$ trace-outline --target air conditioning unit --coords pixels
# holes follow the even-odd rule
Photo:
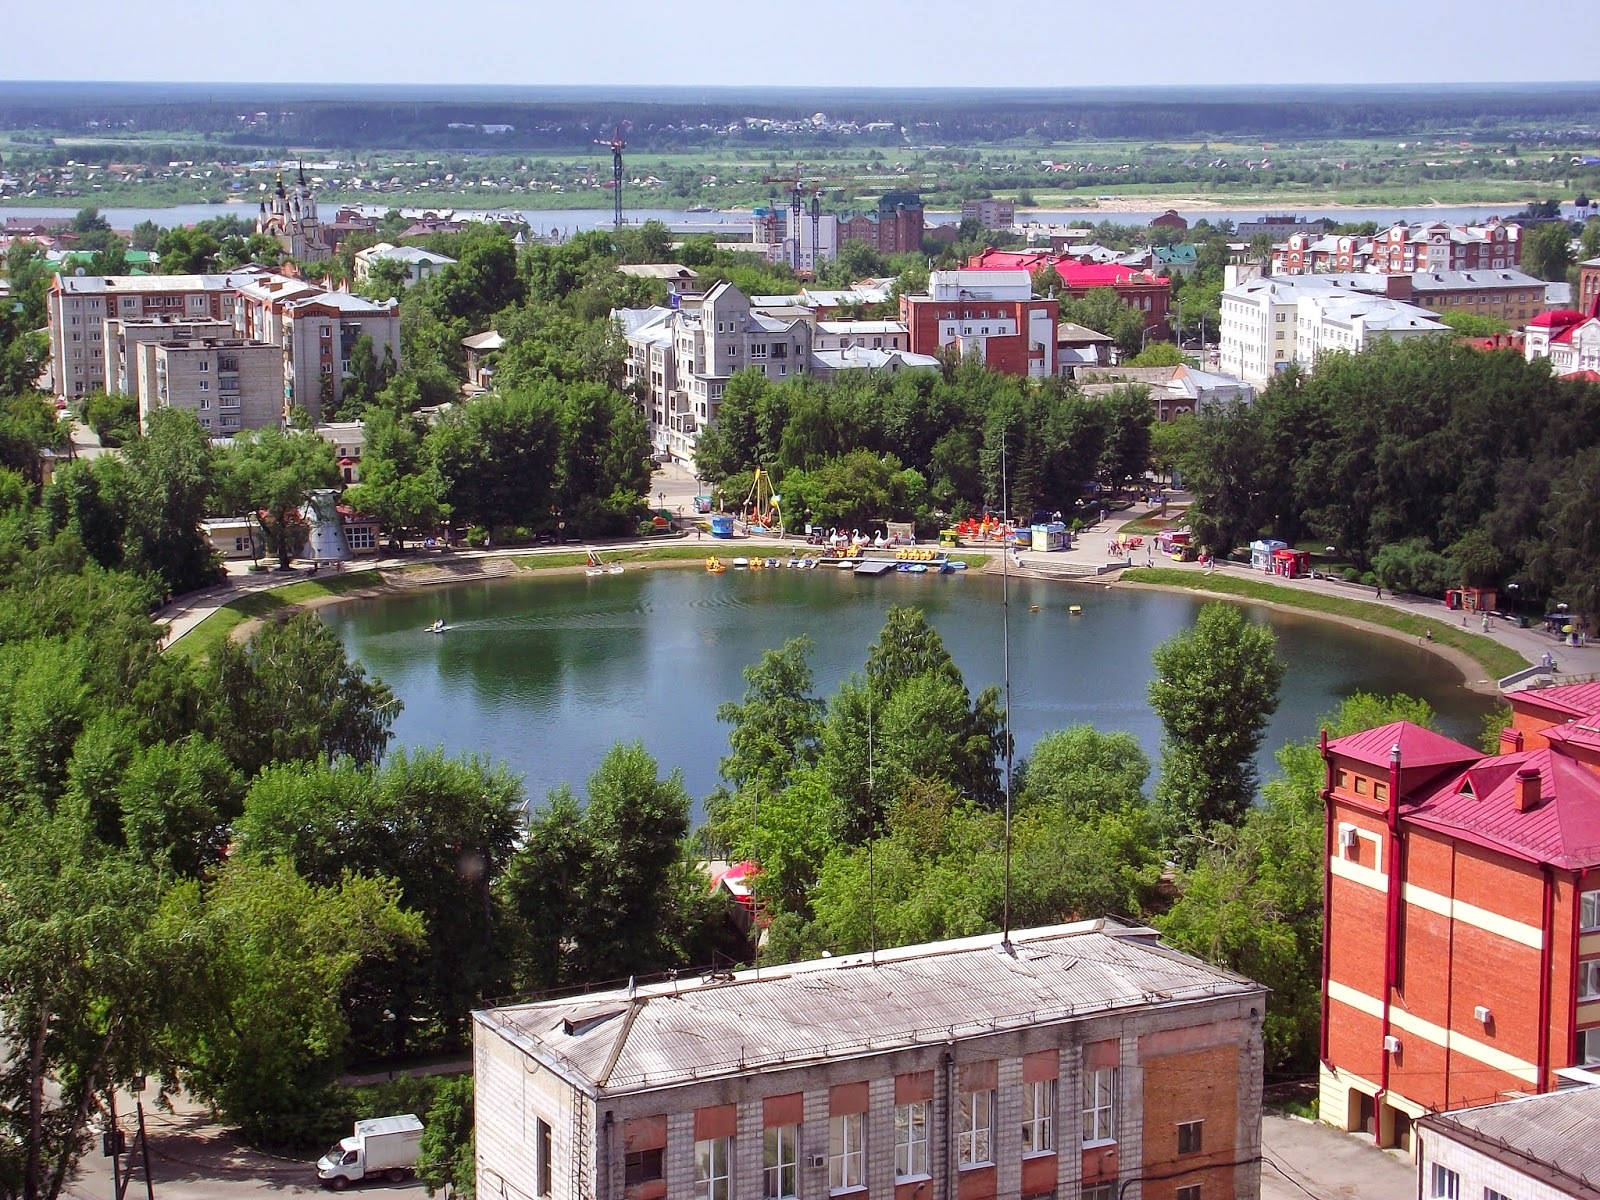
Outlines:
[[[1345,850],[1353,850],[1357,847],[1358,837],[1356,828],[1349,824],[1341,824],[1339,831],[1339,839],[1341,848]]]
[[[820,1169],[825,1167],[827,1163],[826,1155],[821,1154],[814,1154],[810,1156],[810,1166],[814,1169]]]
[[[1399,1037],[1392,1035],[1386,1035],[1383,1040],[1383,1048],[1386,1053],[1399,1053],[1401,1049],[1401,1043]]]
[[[1488,1023],[1491,1019],[1491,1010],[1486,1006],[1480,1005],[1475,1007],[1473,1011],[1474,1019],[1481,1023]]]

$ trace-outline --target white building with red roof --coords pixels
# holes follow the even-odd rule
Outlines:
[[[1403,721],[1326,743],[1325,915],[1320,1115],[1325,1122],[1374,1135],[1379,1145],[1411,1149],[1412,1122],[1423,1116],[1555,1089],[1558,1070],[1600,1063],[1600,685],[1579,685],[1509,694],[1515,717],[1493,756]]]
[[[1586,372],[1600,371],[1600,318],[1586,315],[1574,309],[1556,309],[1534,318],[1526,327],[1524,351],[1528,361],[1549,357],[1554,374],[1565,376]]]

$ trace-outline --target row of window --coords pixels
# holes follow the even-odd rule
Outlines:
[[[1458,1172],[1449,1169],[1437,1163],[1430,1164],[1430,1200],[1460,1200],[1460,1177]],[[1485,1187],[1483,1191],[1483,1200],[1510,1200],[1510,1198],[1492,1188]]]

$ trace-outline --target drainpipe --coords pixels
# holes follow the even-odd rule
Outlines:
[[[1400,869],[1401,844],[1399,833],[1399,790],[1401,751],[1397,742],[1390,752],[1389,789],[1387,820],[1390,850],[1387,875],[1385,942],[1382,1006],[1382,1036],[1384,1044],[1379,1088],[1374,1102],[1381,1101],[1388,1093],[1392,1055],[1385,1046],[1391,1031],[1391,1008],[1392,992],[1397,971],[1398,935],[1402,880]],[[1376,1118],[1381,1131],[1381,1115],[1375,1113]]]
[[[1324,728],[1320,732],[1319,747],[1325,766],[1325,782],[1321,794],[1325,818],[1323,878],[1323,924],[1321,954],[1322,989],[1319,1058],[1324,1067],[1329,1066],[1328,1048],[1329,1008],[1328,987],[1330,980],[1330,939],[1329,916],[1331,909],[1331,857],[1334,851],[1333,841],[1334,825],[1331,797],[1333,788],[1334,770],[1328,750],[1328,731]]]
[[[601,1126],[601,1135],[597,1155],[597,1189],[600,1200],[609,1200],[612,1195],[611,1179],[612,1175],[611,1166],[612,1143],[614,1128],[614,1111],[607,1108]]]
[[[942,1158],[941,1168],[945,1186],[944,1200],[956,1200],[958,1193],[954,1168],[953,1139],[953,1122],[956,1109],[955,1094],[955,1079],[954,1042],[947,1042],[940,1059],[944,1083],[944,1110],[940,1118],[940,1142]]]
[[[1550,1024],[1552,1012],[1554,873],[1550,864],[1541,864],[1543,879],[1539,997],[1538,1069],[1537,1092],[1546,1092],[1550,1068]]]

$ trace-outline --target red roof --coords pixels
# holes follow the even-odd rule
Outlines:
[[[1559,720],[1587,717],[1600,713],[1600,683],[1580,683],[1553,687],[1532,689],[1511,693],[1508,698],[1514,709],[1532,708],[1545,710],[1545,714]]]
[[[1561,376],[1562,379],[1583,382],[1600,383],[1600,372],[1593,370],[1583,370],[1576,372]]]
[[[1547,749],[1489,757],[1451,780],[1403,816],[1407,823],[1444,832],[1466,841],[1529,861],[1569,869],[1600,865],[1600,776],[1572,759]],[[1515,804],[1519,770],[1531,768],[1539,771],[1541,800],[1531,811],[1518,811]]]
[[[1171,283],[1169,279],[1149,271],[1112,264],[1094,264],[1082,263],[1065,255],[1057,256],[1041,251],[1005,251],[990,248],[968,260],[968,268],[991,270],[1025,270],[1031,273],[1047,265],[1053,266],[1067,287],[1072,289],[1137,285],[1159,285]]]
[[[1527,325],[1534,327],[1565,327],[1582,322],[1586,319],[1585,314],[1571,309],[1554,309],[1541,314],[1530,320]]]
[[[1481,758],[1481,752],[1408,721],[1397,721],[1389,724],[1331,740],[1328,745],[1328,751],[1369,766],[1388,768],[1392,748],[1399,745],[1402,769],[1471,763]]]

